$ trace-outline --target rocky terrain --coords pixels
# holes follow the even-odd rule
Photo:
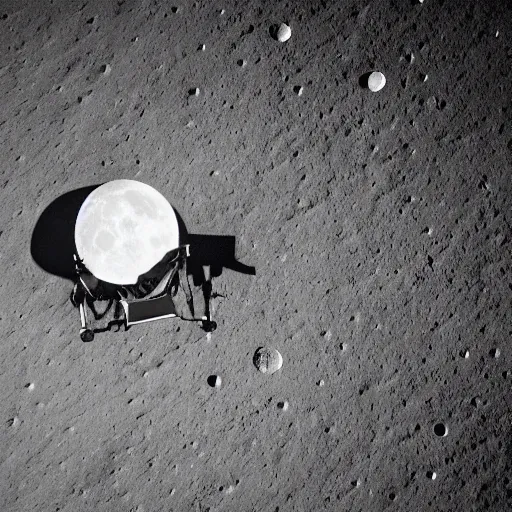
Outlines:
[[[78,1],[0,0],[1,263],[0,304],[1,360],[0,511],[70,511],[156,512],[165,511],[504,511],[512,509],[511,319],[512,9],[508,1],[364,0],[295,2],[158,0]],[[65,193],[120,178],[140,180],[159,190],[179,212],[190,233],[236,236],[236,259],[257,269],[254,276],[226,269],[214,282],[216,331],[208,336],[194,323],[165,320],[99,333],[91,344],[80,341],[78,312],[69,301],[72,281],[39,265],[31,249],[34,228],[46,208]],[[258,347],[271,347],[282,354],[282,367],[273,373],[259,373],[252,361]],[[387,84],[375,93],[366,87],[369,72],[383,72]],[[282,22],[291,28],[291,37],[281,43],[275,36]],[[73,215],[63,210],[56,223],[74,222]],[[58,234],[47,243],[59,248]]]

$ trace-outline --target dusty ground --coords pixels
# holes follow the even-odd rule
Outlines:
[[[505,1],[340,1],[336,2],[44,1],[0,0],[1,263],[1,345],[0,506],[1,511],[383,511],[507,511],[512,504],[511,327],[510,213],[512,146],[511,7]],[[160,190],[178,210],[192,233],[236,235],[238,260],[256,267],[256,277],[225,270],[214,289],[227,296],[216,303],[217,330],[209,340],[195,323],[163,321],[99,335],[90,345],[79,341],[79,315],[69,302],[70,282],[42,270],[31,257],[30,242],[36,221],[50,203],[68,191],[118,178],[138,179]],[[284,367],[271,377],[257,372],[252,363],[253,352],[264,344],[281,350]],[[376,68],[387,76],[387,87],[375,94],[360,86],[360,76]],[[284,21],[292,27],[292,39],[282,44],[269,37],[270,25]],[[433,426],[440,421],[449,428],[446,437],[435,436]],[[222,376],[222,387],[212,389],[206,380],[213,374]],[[285,399],[290,404],[286,412],[276,405]]]

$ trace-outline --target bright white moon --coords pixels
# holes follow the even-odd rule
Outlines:
[[[174,210],[165,197],[149,185],[133,180],[121,179],[111,181],[100,186],[90,194],[80,208],[75,225],[75,241],[78,254],[89,271],[96,277],[109,283],[127,285],[136,283],[139,276],[149,270],[160,261],[167,252],[179,247],[179,231],[177,219]]]

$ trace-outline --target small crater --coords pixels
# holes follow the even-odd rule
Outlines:
[[[480,398],[478,397],[473,397],[471,400],[471,405],[476,408],[480,406],[482,402]]]
[[[498,348],[494,348],[490,350],[489,355],[494,358],[499,358],[501,354],[500,349]]]
[[[440,422],[440,423],[435,424],[433,429],[436,436],[441,437],[446,437],[448,433],[448,428],[445,424]]]
[[[216,375],[210,375],[207,380],[208,383],[211,387],[218,388],[222,385],[222,380],[220,376]]]
[[[259,347],[256,351],[253,357],[253,363],[258,370],[262,373],[272,374],[279,370],[282,367],[283,359],[280,353],[275,349],[264,347]]]

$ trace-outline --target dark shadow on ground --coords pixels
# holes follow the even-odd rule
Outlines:
[[[190,244],[190,255],[188,263],[188,273],[193,276],[195,286],[201,286],[205,280],[203,266],[210,266],[210,277],[215,278],[220,276],[224,268],[237,272],[250,275],[256,275],[255,267],[245,265],[237,260],[235,254],[236,239],[234,236],[193,234],[189,233],[180,214],[175,210],[179,227],[180,237],[180,245]]]
[[[360,87],[364,88],[368,88],[368,80],[370,76],[371,72],[367,72],[360,76],[359,81],[359,83]]]
[[[73,255],[76,249],[74,238],[75,223],[81,206],[90,193],[102,184],[98,184],[74,190],[64,194],[52,202],[43,212],[36,223],[31,240],[31,255],[35,262],[45,271],[63,278],[73,280],[75,276],[75,266]]]

